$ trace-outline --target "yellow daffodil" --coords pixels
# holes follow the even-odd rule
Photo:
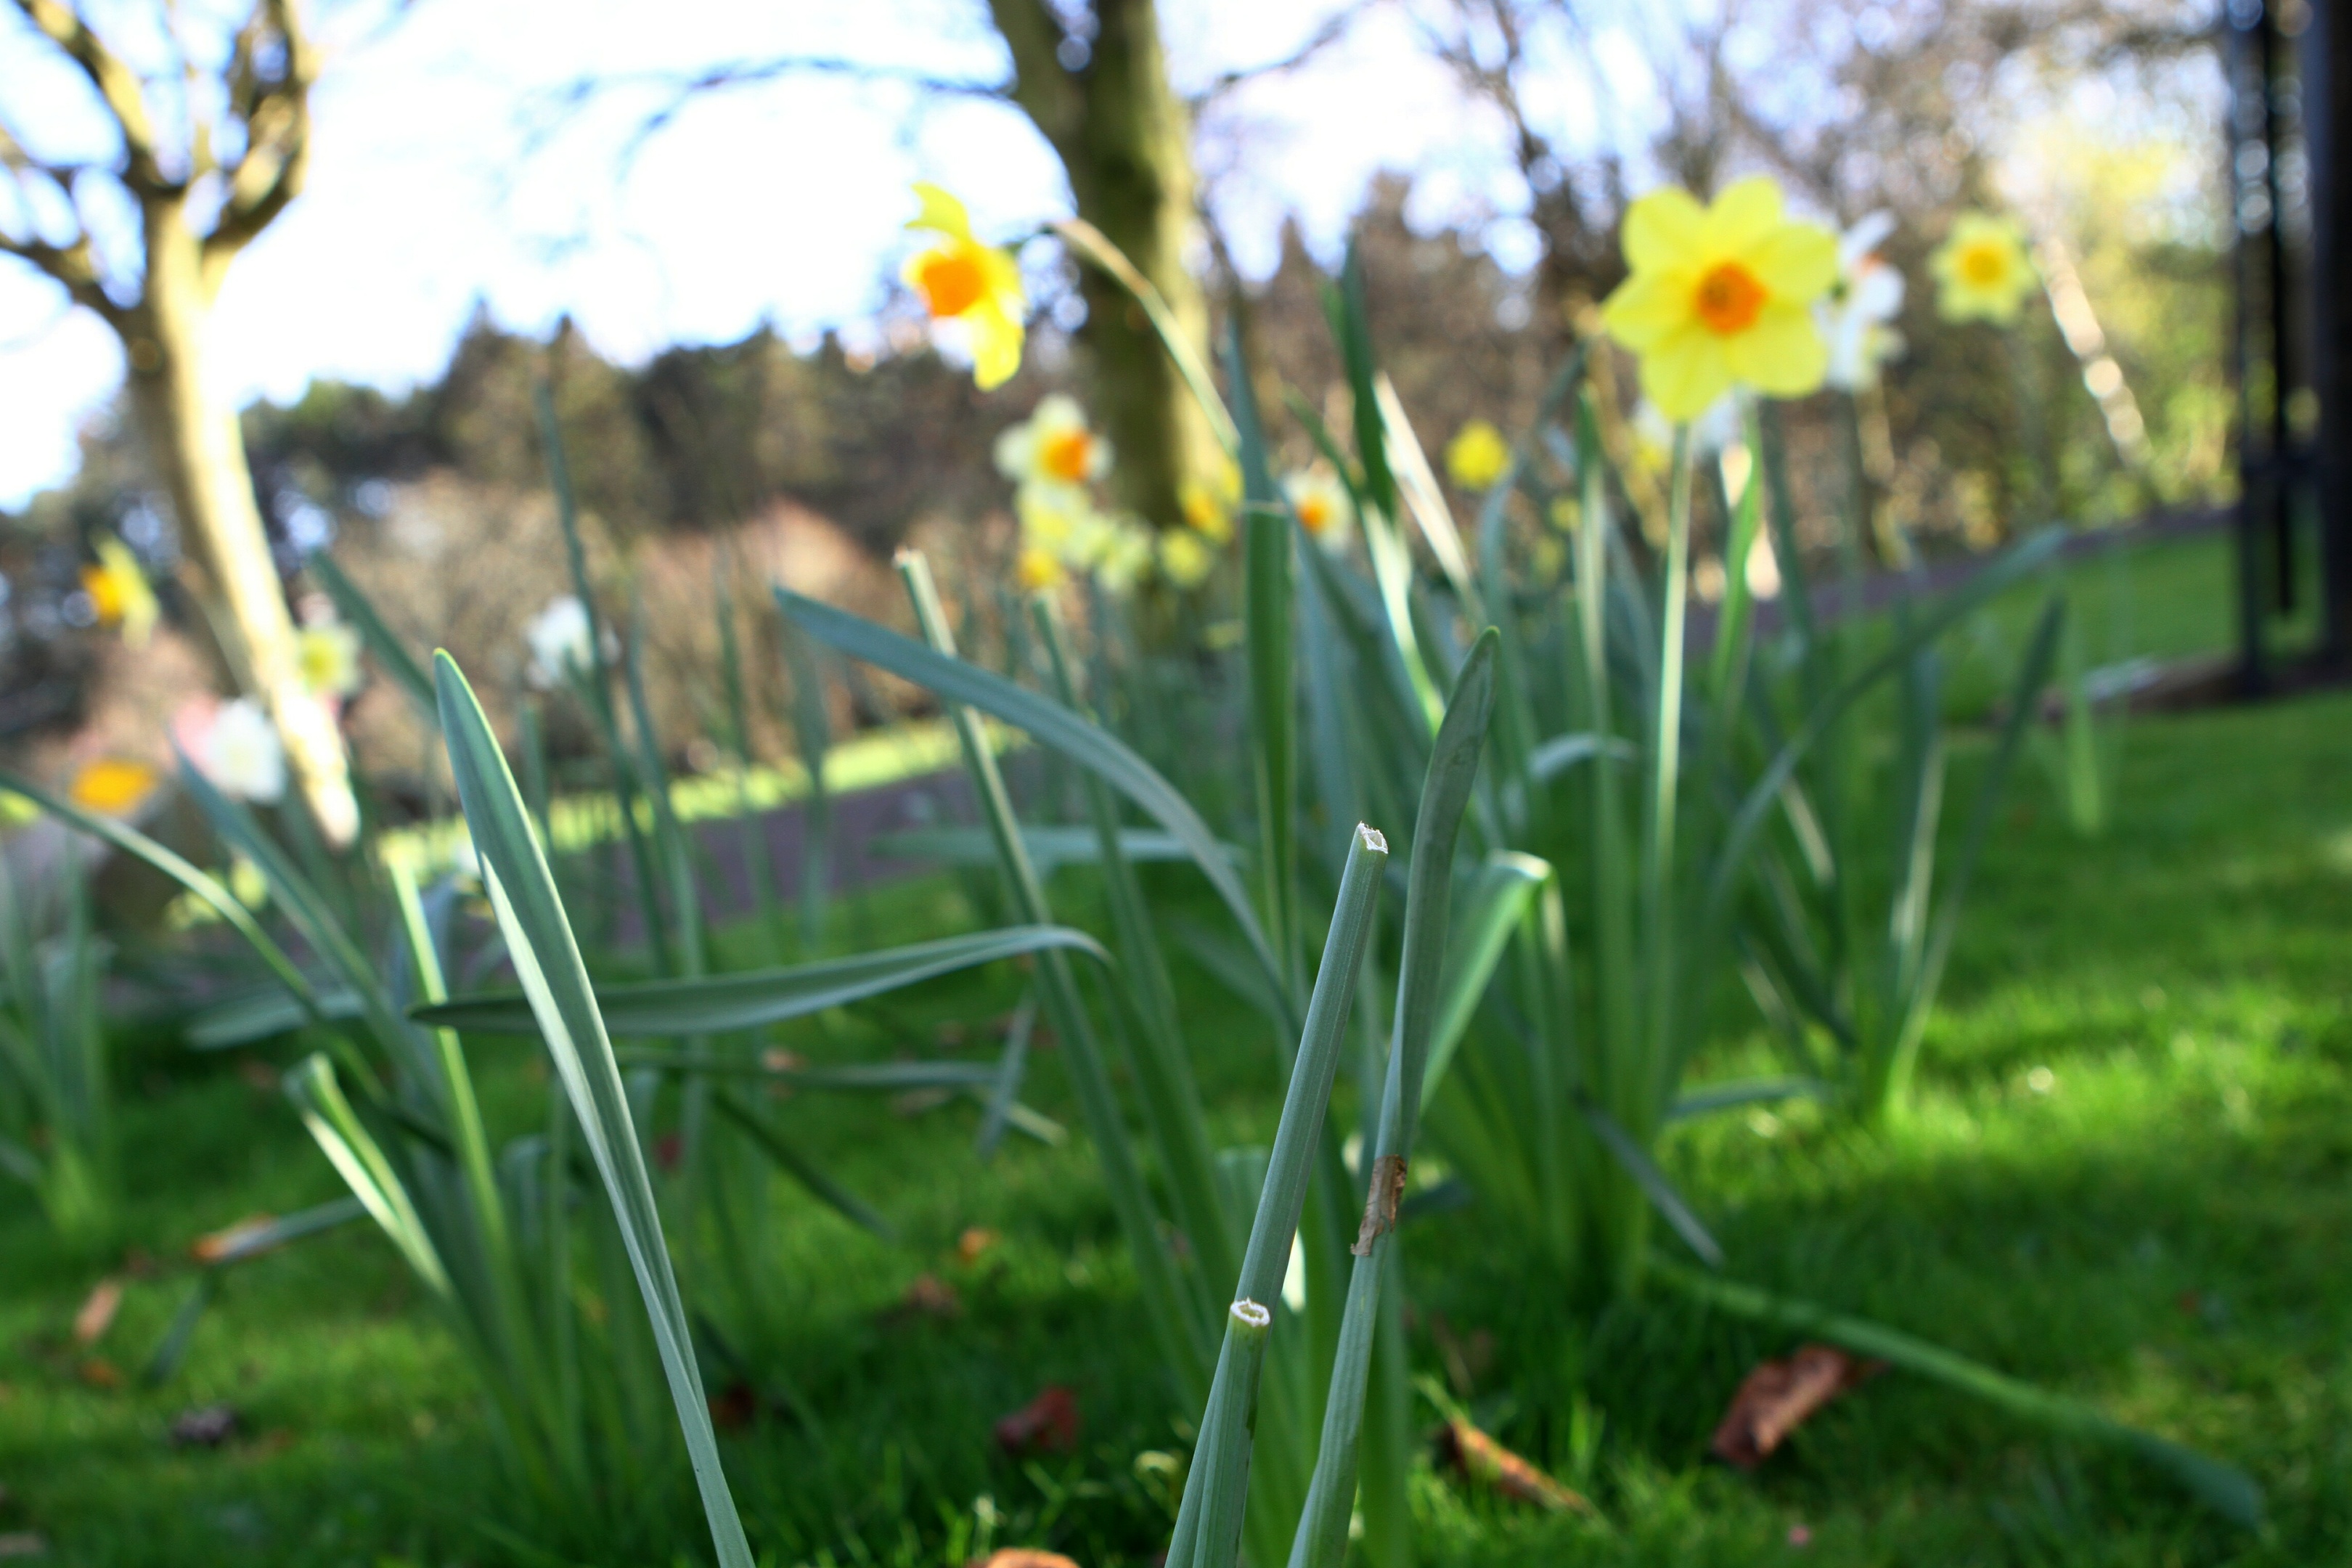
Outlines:
[[[161,616],[158,602],[135,555],[117,537],[102,534],[94,542],[100,563],[82,569],[82,586],[90,601],[97,624],[102,627],[120,626],[125,645],[136,648],[145,647]]]
[[[1302,528],[1327,551],[1336,551],[1345,548],[1352,521],[1352,503],[1345,488],[1328,468],[1320,468],[1290,474],[1284,481],[1285,492]]]
[[[1480,417],[1466,422],[1446,446],[1444,456],[1448,474],[1457,487],[1465,491],[1485,491],[1500,479],[1510,463],[1511,447],[1494,425]]]
[[[1958,215],[1946,241],[1930,258],[1929,268],[1938,283],[1938,311],[1947,321],[1984,321],[2005,326],[2016,320],[2027,296],[2039,281],[2025,247],[2021,227],[2014,218],[1970,211]]]
[[[1026,545],[1019,552],[1016,566],[1016,576],[1023,589],[1034,593],[1058,588],[1066,580],[1066,572],[1061,563],[1051,551],[1038,545]]]
[[[298,660],[307,689],[314,696],[341,698],[356,692],[362,683],[361,640],[356,629],[331,619],[304,626],[297,632]]]
[[[1007,428],[995,442],[994,459],[1002,474],[1020,486],[1078,487],[1103,478],[1109,470],[1112,456],[1109,441],[1090,428],[1082,407],[1068,395],[1055,393],[1042,399],[1030,419]]]
[[[1734,184],[1705,207],[1680,188],[1661,188],[1633,202],[1623,221],[1622,246],[1631,274],[1607,300],[1602,316],[1612,336],[1639,356],[1642,388],[1670,421],[1692,420],[1738,383],[1780,398],[1801,395],[1821,386],[1829,357],[1811,309],[1836,279],[1837,245],[1827,229],[1787,218],[1778,184],[1761,175]]]
[[[904,272],[905,280],[918,292],[932,320],[961,321],[974,363],[975,384],[984,391],[1003,384],[1018,371],[1023,349],[1025,300],[1016,262],[1007,251],[981,243],[973,236],[964,205],[936,184],[919,183],[912,187],[922,209],[906,226],[939,236],[940,242],[909,258]]]
[[[1190,590],[1203,583],[1215,568],[1217,554],[1200,534],[1190,529],[1173,529],[1161,531],[1158,542],[1160,570],[1178,587]]]
[[[68,794],[74,804],[96,814],[111,816],[129,816],[148,798],[161,780],[159,770],[145,763],[128,759],[101,758],[82,765],[71,780]]]
[[[1213,479],[1188,478],[1180,484],[1179,498],[1184,522],[1209,542],[1221,546],[1230,542],[1234,532],[1234,512],[1242,496],[1240,470],[1231,458],[1221,458]]]

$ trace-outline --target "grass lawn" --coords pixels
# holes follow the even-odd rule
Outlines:
[[[1445,1381],[1492,1432],[1595,1498],[1602,1521],[1530,1514],[1423,1468],[1413,1498],[1424,1560],[1434,1563],[2302,1564],[2344,1560],[2352,1525],[2352,696],[2134,723],[2111,830],[2095,842],[2073,837],[2041,772],[2026,768],[1983,867],[1927,1048],[1918,1114],[1876,1140],[1835,1130],[1801,1107],[1699,1121],[1668,1141],[1670,1169],[1727,1248],[1734,1276],[1902,1327],[2241,1465],[2267,1489],[2272,1523],[2261,1536],[2235,1531],[2128,1458],[2048,1439],[1957,1394],[1890,1373],[1829,1408],[1750,1478],[1706,1463],[1706,1440],[1744,1371],[1792,1341],[1660,1293],[1590,1321],[1474,1205],[1405,1231],[1416,1369]],[[647,1503],[662,1539],[523,1555],[494,1532],[508,1512],[467,1367],[424,1295],[372,1228],[352,1226],[235,1273],[173,1384],[144,1389],[137,1370],[187,1289],[186,1244],[227,1221],[339,1196],[339,1184],[262,1071],[153,1038],[123,1044],[131,1239],[144,1258],[116,1323],[90,1352],[72,1348],[74,1309],[121,1260],[67,1257],[14,1190],[0,1213],[0,1533],[39,1531],[58,1563],[105,1565],[701,1562],[709,1549],[688,1487]],[[960,1564],[998,1544],[1046,1544],[1094,1565],[1152,1561],[1171,1518],[1158,1454],[1186,1447],[1087,1150],[1016,1140],[986,1166],[971,1152],[975,1110],[801,1096],[777,1111],[900,1229],[895,1247],[858,1230],[780,1179],[749,1305],[697,1279],[700,1248],[681,1247],[688,1300],[707,1301],[767,1413],[728,1436],[730,1470],[756,1546],[783,1563]],[[1221,1141],[1265,1139],[1276,1108],[1271,1049],[1212,980],[1178,974]],[[996,1016],[1016,994],[1011,973],[983,973],[795,1031],[787,1043],[813,1058],[936,1050],[948,1020]],[[2221,542],[2204,539],[2130,563],[2143,647],[2213,647]],[[1001,1455],[990,1426],[1051,1383],[1073,1389],[1086,1423],[1074,1452],[1017,1462]],[[498,1131],[534,1126],[544,1071],[521,1043],[480,1042],[474,1054]],[[953,886],[935,881],[887,893],[868,915],[897,941],[970,919]],[[241,1433],[216,1449],[172,1445],[174,1415],[218,1401],[238,1409]],[[1749,1016],[1728,1005],[1707,1077],[1764,1065]],[[1075,1120],[1050,1053],[1029,1093],[1049,1115]],[[906,1305],[922,1275],[948,1286],[951,1312]],[[1003,1238],[969,1262],[956,1244],[974,1226]],[[294,1058],[290,1040],[245,1055],[275,1065]],[[1965,789],[1982,748],[1965,742],[1957,766]]]

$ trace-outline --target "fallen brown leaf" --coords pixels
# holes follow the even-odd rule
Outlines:
[[[984,1560],[973,1559],[972,1568],[1080,1568],[1074,1560],[1057,1552],[1034,1548],[1005,1548],[995,1551]]]
[[[1439,1457],[1466,1479],[1510,1499],[1553,1512],[1569,1511],[1590,1514],[1595,1510],[1589,1500],[1503,1446],[1464,1416],[1452,1416],[1438,1436]]]
[[[1026,1405],[994,1423],[993,1432],[997,1443],[1009,1454],[1017,1458],[1044,1452],[1067,1452],[1076,1447],[1082,1419],[1074,1394],[1066,1386],[1055,1384],[1045,1387]]]
[[[79,1364],[76,1370],[79,1379],[88,1386],[101,1390],[110,1391],[121,1387],[124,1378],[119,1369],[111,1363],[101,1357],[91,1357]]]
[[[1884,1369],[1884,1363],[1867,1362],[1834,1346],[1808,1342],[1788,1358],[1761,1363],[1746,1376],[1711,1441],[1711,1453],[1738,1469],[1752,1470],[1807,1418],[1832,1399]]]
[[[981,1226],[971,1226],[964,1230],[959,1237],[956,1250],[960,1261],[966,1268],[975,1265],[1002,1238],[996,1230]]]
[[[81,1346],[91,1346],[104,1335],[113,1321],[121,1306],[123,1291],[120,1279],[110,1277],[100,1280],[76,1312],[72,1326],[75,1341]]]

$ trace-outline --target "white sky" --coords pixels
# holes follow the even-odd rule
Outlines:
[[[657,27],[642,6],[567,0],[423,0],[394,26],[370,31],[376,11],[328,13],[331,58],[316,98],[316,156],[308,193],[235,265],[214,321],[211,374],[230,397],[290,399],[315,375],[401,387],[435,375],[478,299],[507,327],[541,332],[568,310],[604,352],[635,360],[672,342],[732,340],[767,318],[800,332],[866,318],[904,247],[909,180],[930,177],[964,195],[983,232],[1006,232],[1067,210],[1057,164],[1019,113],[995,103],[940,101],[918,114],[910,90],[812,77],[699,104],[650,144],[622,180],[614,151],[633,116],[625,104],[527,157],[520,126],[530,94],[580,76],[784,54],[835,55],[983,79],[1000,68],[976,0],[664,1]],[[1221,208],[1247,270],[1270,268],[1281,216],[1296,211],[1318,246],[1333,243],[1372,174],[1386,166],[1421,170],[1423,206],[1510,213],[1522,200],[1495,124],[1417,52],[1399,14],[1382,7],[1308,71],[1253,85],[1234,99],[1227,122],[1248,127],[1249,174],[1220,184]],[[0,257],[0,506],[15,506],[72,472],[75,432],[120,383],[121,356],[109,330],[20,263]],[[1164,0],[1164,23],[1179,82],[1286,55],[1343,0]],[[76,150],[78,79],[24,72],[37,47],[14,17],[0,25],[0,64],[19,132],[53,157]]]

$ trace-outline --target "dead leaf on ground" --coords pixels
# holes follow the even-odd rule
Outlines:
[[[176,1447],[217,1447],[236,1434],[241,1423],[239,1413],[227,1404],[215,1404],[189,1410],[173,1419],[169,1431],[170,1441]]]
[[[1438,1436],[1439,1458],[1468,1480],[1507,1498],[1555,1512],[1569,1511],[1590,1514],[1595,1511],[1589,1500],[1503,1446],[1467,1419],[1458,1415],[1450,1418]]]
[[[1071,1451],[1076,1447],[1081,1425],[1080,1412],[1073,1392],[1065,1385],[1055,1384],[1045,1387],[1026,1405],[994,1423],[993,1433],[998,1445],[1015,1458],[1041,1453]]]
[[[72,1325],[74,1337],[78,1344],[87,1347],[94,1344],[104,1335],[114,1321],[121,1302],[123,1292],[121,1282],[112,1276],[100,1280],[93,1289],[76,1313]]]
[[[89,1387],[104,1391],[111,1391],[120,1388],[123,1382],[122,1373],[111,1363],[101,1357],[91,1357],[77,1366],[77,1375],[81,1382]]]
[[[0,1533],[0,1559],[21,1559],[45,1556],[47,1552],[47,1544],[45,1538],[37,1531],[15,1531]]]
[[[1786,1359],[1763,1362],[1747,1374],[1711,1440],[1710,1452],[1736,1468],[1751,1471],[1804,1421],[1831,1400],[1884,1369],[1885,1363],[1864,1361],[1838,1347],[1808,1342]]]
[[[959,1259],[964,1267],[969,1268],[976,1264],[1002,1238],[997,1231],[984,1226],[972,1226],[965,1229],[960,1236],[956,1249]]]
[[[1075,1560],[1057,1552],[1034,1548],[1005,1548],[997,1550],[984,1560],[974,1559],[970,1568],[1080,1568]]]

